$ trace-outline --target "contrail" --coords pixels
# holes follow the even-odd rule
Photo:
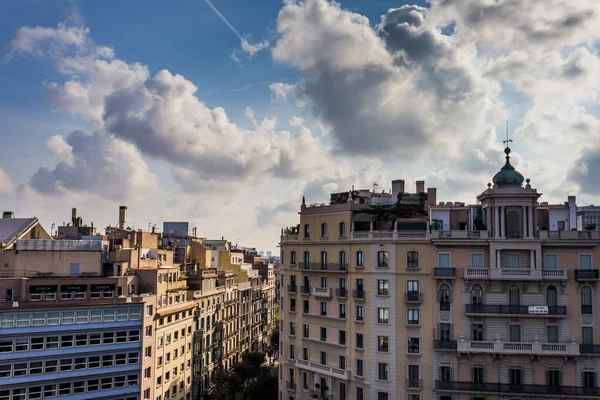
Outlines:
[[[207,4],[217,15],[233,32],[240,40],[240,41],[245,42],[245,40],[233,25],[223,16],[209,0],[204,0]]]

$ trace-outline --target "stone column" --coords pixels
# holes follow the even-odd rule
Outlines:
[[[499,224],[500,226],[499,222],[500,218],[499,207],[495,207],[493,208],[494,212],[494,236],[496,239],[500,237]]]
[[[528,208],[528,212],[529,230],[529,237],[532,238],[536,235],[534,235],[533,215],[533,207],[529,206]]]
[[[521,214],[522,222],[522,238],[524,238],[528,237],[527,232],[527,207],[523,206],[522,207],[522,216]]]
[[[501,206],[500,209],[500,236],[501,238],[505,238],[506,234],[505,219],[505,206]]]
[[[492,209],[490,208],[486,208],[486,226],[488,231],[491,231],[492,229],[492,217],[491,213]]]
[[[536,269],[535,260],[535,250],[530,250],[530,268],[532,269]]]
[[[496,268],[501,268],[501,252],[500,250],[496,250]]]

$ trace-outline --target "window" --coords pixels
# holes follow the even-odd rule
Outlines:
[[[327,223],[322,223],[321,226],[321,238],[327,238],[328,236],[328,228]]]
[[[471,304],[473,305],[477,305],[479,306],[483,304],[483,288],[481,285],[477,284],[473,286],[471,290]]]
[[[379,392],[378,390],[377,395],[377,400],[389,400],[389,394],[385,392]]]
[[[338,365],[340,369],[346,369],[346,357],[340,355],[339,358],[339,363]]]
[[[452,381],[452,372],[451,367],[447,365],[442,365],[444,366],[440,366],[440,381],[444,382],[448,382]]]
[[[548,343],[558,343],[559,335],[558,326],[554,325],[551,325],[547,326],[547,337]]]
[[[439,253],[438,256],[438,268],[451,268],[451,264],[450,255],[449,253]]]
[[[346,304],[339,304],[339,318],[345,319],[346,317]]]
[[[420,291],[419,285],[419,281],[417,280],[408,280],[407,283],[407,292],[410,293],[419,293]]]
[[[344,330],[339,330],[338,333],[338,343],[341,345],[346,345],[346,331]]]
[[[408,353],[413,354],[419,354],[420,352],[420,339],[418,338],[408,338]]]
[[[359,349],[363,349],[363,345],[364,345],[363,341],[364,337],[362,333],[356,333],[356,348]]]
[[[449,311],[450,309],[451,296],[450,295],[450,289],[449,285],[445,284],[441,284],[438,290],[438,297],[439,307],[441,311]]]
[[[146,308],[146,314],[144,315],[148,316],[152,316],[153,314],[153,306],[151,305],[147,305]]]
[[[518,286],[514,285],[509,287],[508,293],[509,297],[509,306],[512,306],[516,308],[513,313],[511,309],[511,313],[517,314],[519,313],[518,306],[520,306],[520,290]]]
[[[378,254],[378,267],[381,268],[388,268],[389,266],[389,256],[387,251],[379,251]]]
[[[560,387],[561,385],[561,377],[560,370],[556,369],[549,369],[547,372],[547,385],[551,387]]]
[[[151,357],[151,347],[149,346],[147,347],[146,347],[144,351],[144,355],[146,358]]]
[[[389,365],[386,363],[378,363],[378,379],[381,380],[385,380],[387,381],[389,377]]]
[[[320,353],[320,362],[322,365],[326,365],[327,363],[327,353],[322,351]]]
[[[544,263],[543,268],[546,269],[557,269],[557,255],[555,254],[544,254]]]
[[[289,347],[289,359],[295,359],[295,346],[292,344],[290,344]]]
[[[309,352],[308,348],[304,347],[303,348],[302,350],[303,354],[303,360],[308,360],[309,356]]]
[[[322,270],[326,270],[327,268],[327,252],[325,251],[321,251],[321,268]]]
[[[144,369],[144,379],[149,379],[151,376],[151,367],[147,367],[149,368]]]
[[[302,388],[304,389],[308,389],[308,373],[306,372],[302,372]]]
[[[512,342],[521,342],[521,326],[519,325],[509,325],[509,341]]]
[[[594,340],[593,327],[582,327],[582,332],[581,343],[584,344],[593,344]]]
[[[320,315],[323,316],[327,316],[327,303],[325,302],[320,302]]]
[[[306,250],[303,254],[304,264],[304,269],[309,269],[310,265],[310,253],[307,251]]]
[[[521,268],[520,258],[520,254],[516,254],[512,253],[514,254],[508,254],[507,259],[507,267],[510,268],[517,268],[515,269]]]
[[[291,251],[290,256],[290,264],[291,264],[295,265],[297,262],[296,257],[296,253],[295,251]]]
[[[359,321],[363,321],[364,319],[364,307],[362,306],[356,306],[356,320]]]
[[[419,365],[409,365],[408,368],[408,387],[413,388],[420,388],[421,386],[420,369]]]
[[[408,309],[407,312],[407,323],[410,325],[418,325],[420,324],[420,320],[419,309]]]
[[[481,365],[474,365],[472,369],[472,382],[476,384],[481,384],[485,382],[484,377],[484,367]]]
[[[407,253],[407,268],[419,268],[419,256],[418,252],[414,251],[410,251],[408,252]]]
[[[386,296],[389,295],[389,281],[387,280],[377,280],[378,288],[378,295],[382,295]]]
[[[484,268],[483,255],[482,253],[471,253],[470,255],[471,267],[470,265],[471,268],[480,269]]]
[[[484,341],[484,337],[483,324],[473,324],[472,327],[472,341]]]
[[[343,238],[346,237],[346,223],[343,221],[339,223],[339,237]]]
[[[321,327],[320,330],[320,340],[322,341],[326,341],[327,339],[327,328],[325,327]]]
[[[361,267],[364,266],[364,259],[363,252],[361,251],[357,251],[356,254],[356,265],[357,267]]]
[[[592,256],[589,254],[580,254],[579,257],[579,269],[589,270],[592,269]]]
[[[325,277],[320,277],[320,287],[323,288],[327,288],[327,278]]]
[[[593,302],[592,291],[590,287],[589,286],[585,286],[581,288],[581,294],[580,292],[581,300],[581,313],[584,314],[593,314]]]
[[[347,393],[346,388],[347,390],[346,385],[344,382],[339,382],[339,391],[338,389],[339,399],[342,400],[347,400],[346,393]]]
[[[510,384],[513,385],[522,385],[522,371],[520,367],[511,367],[509,368],[509,372]]]
[[[556,287],[552,285],[549,285],[546,291],[546,298],[547,306],[550,307],[554,307],[558,306],[558,296]]]
[[[304,300],[303,303],[303,313],[307,314],[308,312],[309,314],[309,302],[308,300]]]
[[[292,298],[290,300],[290,312],[296,312],[296,299]]]
[[[439,325],[438,334],[439,340],[445,341],[452,340],[451,327],[452,325],[448,323],[440,323]]]
[[[339,254],[339,264],[340,270],[345,270],[347,269],[346,260],[346,255],[345,251],[340,251]]]
[[[295,322],[290,322],[290,336],[295,336]]]
[[[386,336],[378,336],[378,351],[381,352],[388,352],[389,350],[389,338]]]
[[[588,388],[595,388],[596,386],[596,373],[593,371],[584,371],[582,375],[582,379],[583,387]]]
[[[387,308],[378,308],[378,323],[389,323],[389,309]]]
[[[310,238],[310,225],[308,224],[304,224],[304,238],[306,239]]]
[[[303,324],[303,336],[304,338],[308,338],[309,336],[309,325],[307,324]]]
[[[363,376],[364,374],[364,369],[363,360],[361,359],[356,359],[356,375],[359,376]]]

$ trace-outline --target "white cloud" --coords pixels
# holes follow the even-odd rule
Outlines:
[[[10,43],[10,49],[7,55],[7,60],[16,55],[23,55],[40,56],[46,54],[53,56],[58,57],[66,51],[73,49],[83,49],[89,45],[89,29],[84,27],[70,27],[63,23],[59,23],[56,28],[40,27],[41,26],[31,27],[26,26],[19,29],[14,38]]]
[[[270,48],[269,47],[269,42],[265,41],[253,44],[248,41],[249,40],[243,39],[242,38],[241,43],[242,50],[246,53],[251,57],[256,53],[262,50]]]
[[[13,194],[15,192],[16,186],[14,182],[11,178],[4,170],[1,166],[0,168],[0,196],[5,196]]]
[[[270,90],[274,98],[277,100],[287,101],[289,95],[293,93],[296,88],[296,85],[287,84],[279,82],[277,82],[269,85]]]

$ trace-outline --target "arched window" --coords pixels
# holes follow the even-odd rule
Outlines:
[[[520,304],[520,290],[518,286],[514,285],[509,287],[509,292],[508,290],[509,296],[509,305],[512,306],[519,306]]]
[[[555,286],[551,285],[550,287],[549,285],[546,291],[546,298],[547,306],[550,307],[556,307],[558,304],[558,297],[557,290]]]
[[[419,268],[419,256],[418,252],[414,251],[410,251],[408,252],[407,253],[407,268]]]
[[[483,289],[481,285],[477,284],[472,287],[471,292],[472,300],[471,298],[471,303],[474,305],[482,305],[483,303]]]
[[[201,318],[200,321],[200,327],[202,330],[203,328],[204,330],[205,322],[204,318]]]
[[[584,314],[593,314],[593,294],[591,288],[588,286],[584,286],[581,290],[581,313]]]
[[[440,305],[440,310],[444,310],[446,311],[450,310],[451,296],[450,289],[449,285],[445,284],[441,284],[438,290],[438,301]]]

